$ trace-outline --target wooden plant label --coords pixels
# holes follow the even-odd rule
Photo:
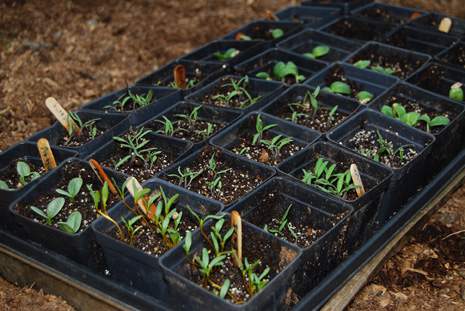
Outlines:
[[[420,12],[413,12],[410,16],[410,20],[413,20],[418,18],[422,15],[421,14]]]
[[[444,17],[441,21],[439,25],[439,31],[446,33],[449,33],[451,29],[452,25],[452,21],[451,18],[447,17]]]
[[[46,171],[48,171],[56,167],[57,165],[56,161],[48,141],[46,138],[42,138],[37,141],[37,147],[44,167]]]
[[[242,223],[240,214],[236,211],[235,210],[231,212],[231,225],[235,228],[236,238],[236,244],[237,248],[236,253],[237,258],[236,259],[236,264],[239,268],[242,264]]]
[[[112,194],[117,195],[118,195],[118,192],[116,188],[111,180],[105,172],[102,167],[96,160],[90,158],[89,163],[91,167],[103,185],[106,180],[108,187]]]
[[[80,129],[78,125],[70,118],[68,112],[60,105],[56,99],[52,97],[48,97],[45,102],[46,106],[49,110],[55,117],[62,126],[67,130],[69,130],[70,126],[79,136],[80,130]]]
[[[136,178],[132,177],[129,177],[126,181],[126,187],[129,193],[134,197],[137,192],[142,190],[143,188]],[[156,207],[154,203],[150,208],[150,211],[147,205],[146,197],[143,198],[140,198],[137,203],[140,208],[143,212],[148,218],[152,219],[155,214],[156,210]]]
[[[186,76],[186,69],[184,65],[179,64],[175,66],[173,70],[173,74],[175,83],[178,88],[184,89],[187,87]]]
[[[358,197],[362,197],[365,193],[365,189],[363,185],[363,184],[358,168],[356,164],[351,164],[350,169],[351,176],[354,183],[356,187],[356,190]]]

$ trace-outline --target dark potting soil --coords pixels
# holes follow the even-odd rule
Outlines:
[[[109,233],[112,237],[140,250],[146,254],[158,257],[162,255],[170,249],[176,246],[169,243],[170,239],[167,237],[165,242],[154,225],[150,225],[141,219],[133,226],[136,227],[141,226],[141,229],[136,234],[131,242],[127,229],[123,226],[121,227],[126,236],[123,239],[118,235],[116,227]],[[196,222],[192,220],[190,215],[187,210],[183,210],[182,219],[177,230],[180,234],[180,242],[184,238],[187,231],[194,232],[198,226]],[[172,223],[169,227],[172,228]],[[178,216],[180,213],[178,209]]]
[[[417,156],[417,152],[412,146],[398,146],[388,139],[387,139],[380,133],[384,140],[385,144],[380,144],[380,140],[377,131],[370,129],[361,129],[345,144],[350,148],[367,157],[380,162],[392,168],[401,168]],[[380,155],[378,160],[375,156],[381,151],[386,150],[386,148],[390,150],[389,152],[384,152]],[[405,151],[401,154],[401,148]]]
[[[56,189],[60,189],[67,190],[68,182],[74,178],[79,177],[83,178],[83,184],[78,194],[73,202],[68,198],[65,197],[65,203],[58,215],[53,220],[53,227],[58,228],[57,222],[65,222],[70,214],[75,211],[80,211],[82,218],[81,227],[77,233],[84,231],[98,215],[94,207],[93,199],[86,185],[91,185],[94,191],[102,189],[102,184],[91,169],[84,167],[79,163],[74,162],[65,165],[63,168],[64,172],[64,176],[56,186],[51,187],[50,191],[42,194],[26,205],[22,204],[16,206],[16,210],[19,214],[38,222],[45,224],[44,220],[30,209],[32,205],[42,210],[46,210],[48,204],[53,200],[59,197],[64,197],[56,192]],[[110,194],[107,204],[107,211],[120,199]]]
[[[424,114],[428,115],[432,119],[437,116],[443,116],[449,118],[449,120],[453,120],[456,116],[452,116],[450,112],[439,112],[433,109],[427,107],[425,102],[417,100],[413,98],[407,99],[403,97],[391,96],[389,100],[386,101],[386,103],[390,103],[388,106],[392,107],[392,104],[397,103],[401,104],[405,108],[407,112],[416,112],[422,115]],[[427,132],[427,127],[425,121],[419,121],[415,127],[424,131]],[[437,126],[433,127],[430,127],[430,133],[435,134],[439,133],[445,126]]]
[[[79,147],[85,144],[102,135],[106,130],[101,128],[99,128],[98,121],[95,123],[95,127],[90,128],[86,127],[82,128],[79,135],[74,134],[70,137],[67,133],[63,136],[62,136],[58,142],[58,146],[73,147]],[[92,132],[95,128],[95,132],[93,134]]]
[[[363,23],[359,22],[355,22],[350,20],[342,20],[329,27],[328,31],[339,36],[349,39],[354,39],[358,40],[367,41],[375,40],[379,35],[375,29],[371,29],[368,24]]]
[[[362,10],[359,14],[362,16],[370,18],[377,21],[377,22],[392,23],[402,22],[407,22],[410,18],[392,14],[387,10],[383,8],[379,7],[374,7],[372,8],[368,8],[364,10]],[[411,16],[414,18],[416,16],[414,12]]]
[[[206,104],[221,107],[244,109],[254,104],[260,100],[261,96],[255,93],[250,89],[249,84],[247,79],[241,79],[223,78],[220,83],[215,88],[198,100],[203,104]],[[236,89],[233,87],[233,83],[240,85],[240,89]]]
[[[43,166],[35,165],[37,164],[24,158],[20,158],[10,162],[7,166],[0,171],[0,181],[5,182],[10,190],[14,190],[19,189],[25,186],[20,183],[20,177],[17,171],[17,163],[21,161],[29,165],[31,172],[36,172],[41,175],[45,174],[45,170]],[[31,177],[27,177],[25,182],[29,183],[32,181]]]
[[[253,137],[253,133],[247,131],[242,133],[236,140],[229,149],[236,153],[246,157],[249,159],[259,162],[272,165],[277,165],[303,148],[303,146],[294,142],[289,143],[276,153],[268,149],[265,144],[258,142],[254,145],[252,142]],[[263,135],[262,141],[265,140],[270,141],[277,135],[273,135],[266,131]],[[283,138],[286,136],[282,136]]]
[[[420,67],[424,63],[418,59],[410,61],[406,59],[401,57],[382,55],[368,51],[361,54],[357,54],[356,58],[351,62],[354,64],[360,60],[369,60],[371,63],[369,68],[372,67],[380,66],[386,69],[388,68],[394,71],[393,75],[404,79]]]
[[[358,101],[359,100],[355,97],[359,92],[364,91],[357,83],[346,77],[344,70],[342,67],[336,66],[325,76],[324,81],[326,85],[324,86],[329,87],[330,87],[333,82],[343,82],[349,85],[349,86],[351,90],[351,95],[339,94],[337,95],[346,96],[352,98]],[[365,103],[361,103],[363,104],[367,104],[366,101]]]
[[[250,171],[239,167],[231,167],[224,159],[220,151],[209,149],[204,149],[199,155],[195,161],[186,167],[178,167],[182,170],[189,169],[194,172],[201,172],[201,174],[190,183],[185,183],[173,176],[164,175],[163,177],[172,183],[178,185],[207,197],[220,201],[227,205],[249,192],[262,182],[265,177],[257,175]],[[209,168],[209,162],[213,155],[216,161],[216,172],[228,170],[220,175],[222,186],[209,189],[208,185],[214,181],[216,175]],[[179,174],[178,170],[175,174]]]
[[[271,30],[279,28],[279,27],[272,28],[266,25],[262,25],[258,24],[260,25],[256,25],[251,28],[245,33],[244,34],[248,36],[253,40],[264,40],[269,41],[274,40]],[[238,34],[236,34],[236,39],[240,39]]]
[[[447,77],[444,69],[436,65],[432,65],[422,72],[418,77],[418,82],[415,83],[422,88],[442,95],[448,97],[449,95],[450,88],[458,81],[454,81]]]
[[[465,45],[461,44],[462,45],[458,45],[453,48],[449,50],[448,54],[440,59],[444,62],[463,67],[465,68]]]
[[[191,258],[187,263],[182,266],[178,272],[194,282],[210,291],[215,290],[217,293],[226,279],[230,280],[231,284],[225,299],[237,304],[242,304],[248,301],[252,296],[248,289],[248,281],[247,277],[243,278],[241,271],[235,264],[231,255],[228,254],[222,266],[214,268],[209,278],[210,282],[204,279],[200,273],[196,262]],[[272,244],[270,240],[260,235],[256,234],[247,227],[243,227],[243,236],[246,237],[243,241],[243,258],[247,258],[250,265],[259,259],[259,264],[254,271],[259,276],[269,266],[270,271],[266,278],[270,281],[286,267],[293,259],[296,255],[294,251],[288,249],[283,247],[277,248],[278,244]],[[221,233],[223,236],[229,228],[229,223],[227,220]],[[225,250],[232,250],[232,244],[229,240],[225,247]],[[209,248],[210,260],[214,257],[214,253],[213,248]],[[201,257],[201,250],[193,255]]]

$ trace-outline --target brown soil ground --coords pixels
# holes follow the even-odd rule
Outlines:
[[[46,1],[2,0],[0,7],[0,151],[51,124],[52,119],[43,104],[46,97],[54,96],[69,109],[75,108],[90,100],[103,94],[123,87],[128,83],[196,47],[220,36],[252,19],[264,16],[265,9],[275,10],[282,6],[294,2],[283,0],[198,0],[174,1],[146,0],[122,1],[60,0]],[[457,262],[457,251],[451,255],[451,250],[458,249],[463,234],[446,239],[447,243],[440,239],[449,233],[465,228],[465,187],[456,192],[448,202],[412,240],[392,259],[387,262],[381,271],[357,297],[349,309],[354,310],[370,310],[384,307],[390,310],[465,310],[465,261]],[[73,310],[60,299],[28,288],[17,288],[0,279],[0,310]],[[432,9],[465,17],[462,0],[447,1],[393,0],[388,2]]]

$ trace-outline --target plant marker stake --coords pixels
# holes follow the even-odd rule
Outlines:
[[[242,222],[240,214],[236,211],[235,210],[231,212],[231,224],[234,228],[235,226],[237,250],[235,258],[236,260],[236,265],[239,267],[243,266],[242,265]]]
[[[37,147],[45,170],[48,171],[55,168],[57,165],[56,161],[48,141],[46,138],[42,138],[37,141]]]
[[[175,83],[178,88],[185,89],[187,85],[186,82],[186,69],[184,65],[179,64],[175,66],[173,70],[173,74]]]
[[[363,185],[363,184],[358,168],[356,164],[351,164],[350,169],[351,176],[354,183],[356,187],[355,191],[356,190],[358,197],[362,197],[365,193],[365,189]]]
[[[236,41],[240,41],[241,39],[245,34],[241,32],[239,32],[235,34],[234,38]]]
[[[439,25],[439,31],[446,33],[450,33],[449,32],[452,26],[452,22],[451,18],[447,17],[444,17],[441,21]]]
[[[278,20],[277,16],[272,13],[272,11],[268,10],[266,10],[265,13],[266,19],[273,21],[277,21]]]
[[[413,12],[410,16],[410,20],[413,20],[420,17],[421,15],[421,13],[419,12]]]
[[[126,181],[126,187],[129,193],[134,197],[135,197],[136,192],[137,192],[143,189],[141,185],[137,180],[137,179],[133,177],[129,177]],[[138,205],[141,209],[144,214],[151,219],[155,213],[156,209],[156,206],[154,205],[151,206],[150,210],[146,207],[147,203],[144,198],[140,198],[137,203]]]
[[[91,167],[103,185],[105,181],[106,181],[108,185],[109,189],[114,195],[118,195],[118,192],[116,188],[111,180],[97,161],[93,159],[89,159],[89,163]]]
[[[49,110],[55,117],[62,126],[68,131],[70,126],[72,128],[76,131],[77,135],[80,135],[81,130],[77,124],[70,118],[68,112],[60,105],[56,99],[52,97],[48,97],[45,102],[46,106]]]

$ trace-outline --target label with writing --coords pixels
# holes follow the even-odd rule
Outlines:
[[[448,17],[444,17],[441,21],[439,25],[439,31],[446,33],[449,33],[451,29],[452,25],[452,19]]]
[[[44,167],[46,171],[48,171],[55,168],[57,165],[56,161],[48,141],[46,138],[42,138],[37,141],[37,147]]]
[[[350,169],[350,171],[352,179],[353,182],[356,187],[356,191],[359,198],[365,194],[365,190],[363,184],[358,168],[356,164],[351,164]]]
[[[235,210],[231,212],[231,225],[235,228],[236,238],[236,243],[237,249],[236,253],[237,259],[235,260],[239,261],[237,263],[238,266],[242,264],[242,223],[240,214],[236,211]]]
[[[45,102],[46,106],[49,110],[63,127],[68,130],[70,126],[77,132],[81,131],[80,130],[80,129],[76,123],[70,118],[68,113],[58,102],[55,98],[51,97],[48,97]]]

